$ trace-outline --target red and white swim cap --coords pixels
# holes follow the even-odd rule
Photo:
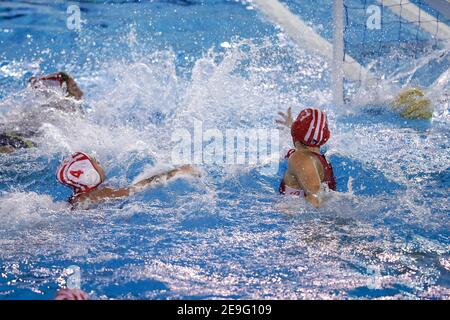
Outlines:
[[[57,172],[57,178],[59,182],[73,189],[76,194],[88,192],[98,187],[103,181],[102,175],[100,173],[96,168],[88,155],[82,152],[76,152],[62,162]]]
[[[330,132],[328,126],[327,118],[324,112],[317,109],[309,108],[301,111],[299,115],[292,125],[291,128],[291,133],[294,143],[298,141],[307,146],[314,147],[319,147],[323,145],[327,142],[330,137]]]
[[[89,300],[89,295],[83,291],[79,289],[59,289],[54,299],[55,300]]]

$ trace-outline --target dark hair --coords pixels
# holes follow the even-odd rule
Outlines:
[[[59,72],[59,76],[61,77],[63,81],[67,82],[70,78],[70,76],[65,72]]]

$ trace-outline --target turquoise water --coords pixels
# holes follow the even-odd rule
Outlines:
[[[395,85],[379,88],[385,101],[369,106],[359,97],[343,110],[332,106],[328,65],[322,58],[292,44],[284,33],[265,19],[249,1],[152,1],[143,3],[90,1],[80,3],[82,19],[87,20],[79,32],[66,28],[66,2],[0,2],[0,123],[37,128],[36,149],[0,156],[0,299],[52,299],[58,287],[66,285],[65,269],[73,265],[81,267],[81,287],[97,299],[165,299],[262,298],[285,299],[321,298],[448,299],[450,295],[449,208],[449,121],[448,86],[435,87],[429,92],[435,107],[433,121],[406,121],[388,109],[386,103],[396,89]],[[204,128],[228,129],[273,128],[277,113],[290,106],[298,111],[305,106],[317,106],[327,111],[333,136],[325,149],[335,169],[338,189],[321,210],[312,209],[305,201],[278,196],[277,189],[285,164],[276,172],[265,172],[260,165],[199,165],[204,174],[200,180],[179,180],[120,201],[108,202],[88,210],[71,210],[65,201],[71,192],[57,183],[54,175],[60,159],[69,152],[79,150],[94,153],[106,169],[109,184],[121,187],[163,168],[170,167],[173,129],[182,128],[192,131],[195,119],[203,122]],[[84,115],[75,117],[52,110],[44,112],[39,106],[49,101],[25,88],[29,76],[63,69],[73,74],[85,94],[83,102]],[[287,1],[292,10],[302,16],[319,6],[296,1]],[[318,29],[327,30],[327,11],[317,11]],[[280,132],[281,151],[290,148],[289,132]],[[432,82],[436,76],[423,72],[416,81]]]

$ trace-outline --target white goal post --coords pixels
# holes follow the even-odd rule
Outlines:
[[[334,64],[336,58],[343,59],[343,13],[340,17],[342,20],[341,29],[335,28],[335,40],[342,37],[341,47],[333,49],[334,45],[322,37],[299,17],[291,12],[287,6],[277,0],[253,0],[253,2],[266,17],[273,23],[281,27],[286,34],[296,43],[303,48],[306,47],[311,50],[327,59],[335,72],[333,76],[333,82],[338,84],[334,86],[335,103],[343,104],[343,79],[343,75],[350,80],[356,81],[362,78],[368,79],[372,77],[366,68],[361,65],[348,55],[346,56],[346,60],[352,63],[344,64]],[[340,9],[343,9],[343,0],[335,0],[342,5]],[[339,9],[335,4],[336,11]]]

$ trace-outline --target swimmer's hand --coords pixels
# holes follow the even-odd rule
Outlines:
[[[286,113],[280,112],[278,112],[278,115],[282,118],[277,120],[276,119],[276,123],[288,127],[286,128],[290,128],[292,126],[293,120],[292,114],[291,107],[289,107]]]
[[[314,194],[308,194],[306,195],[305,196],[306,200],[316,208],[318,208],[320,207],[322,202],[318,195]]]
[[[201,173],[199,169],[193,166],[189,165],[183,165],[176,169],[180,174],[191,175],[195,177],[201,177]]]
[[[289,157],[288,164],[288,169],[292,175],[296,178],[298,183],[305,192],[305,199],[313,205],[314,207],[318,208],[322,205],[321,192],[321,181],[319,173],[314,160],[309,152],[295,152]]]

